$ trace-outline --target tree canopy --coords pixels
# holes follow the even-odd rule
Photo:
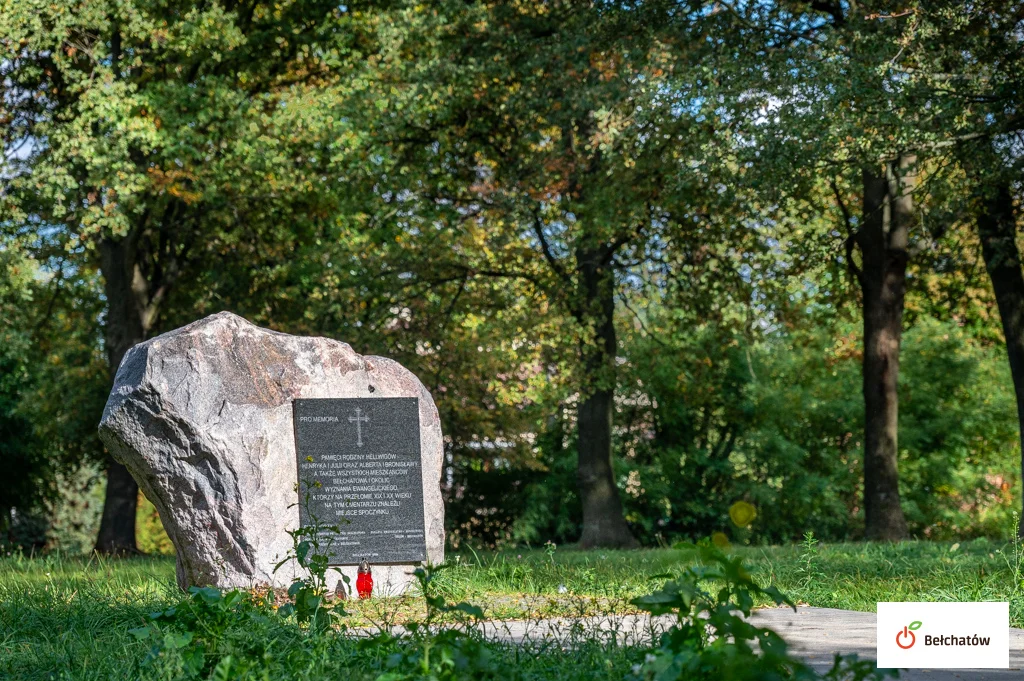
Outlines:
[[[226,308],[278,330],[340,337],[362,351],[391,355],[417,372],[439,403],[447,439],[446,486],[453,541],[578,541],[584,546],[622,546],[729,531],[728,508],[738,500],[773,509],[736,538],[791,539],[817,517],[831,536],[892,539],[914,534],[992,533],[1020,497],[1020,427],[1024,419],[1024,288],[1017,244],[1021,179],[1021,3],[733,2],[371,2],[363,4],[85,0],[73,6],[10,0],[0,3],[0,131],[5,157],[0,172],[0,309],[4,319],[0,403],[5,458],[19,472],[0,508],[40,511],[59,503],[53,480],[89,460],[107,467],[106,501],[97,549],[133,552],[137,488],[125,468],[106,458],[93,434],[105,392],[125,350],[159,332]]]

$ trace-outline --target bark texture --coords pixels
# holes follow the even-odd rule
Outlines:
[[[862,254],[862,264],[857,274],[862,289],[864,334],[862,375],[865,412],[864,490],[865,536],[872,540],[901,540],[909,535],[900,502],[898,464],[898,381],[910,227],[913,208],[912,197],[914,156],[902,155],[898,161],[887,165],[883,174],[869,168],[863,171],[863,206],[861,227],[853,237]]]
[[[128,239],[105,240],[100,243],[101,269],[104,279],[104,288],[108,304],[105,337],[111,385],[123,358],[131,347],[145,340],[149,332],[137,303],[138,289],[145,284],[133,260],[133,250]],[[138,491],[138,486],[124,465],[111,459],[107,469],[107,484],[100,527],[95,547],[96,552],[108,554],[138,554],[135,531]]]
[[[994,186],[979,185],[977,224],[984,262],[995,294],[1006,343],[1006,349],[1015,391],[1022,450],[1024,454],[1024,276],[1022,272],[1020,253],[1016,242],[1017,220],[1010,186],[1007,181],[1001,180]],[[1024,458],[1022,458],[1022,475],[1024,475]]]
[[[603,249],[581,249],[577,255],[583,309],[593,323],[594,342],[581,348],[588,384],[578,408],[578,481],[583,513],[583,529],[580,541],[580,547],[632,548],[638,545],[624,518],[612,462],[612,437],[617,339],[614,324],[614,271],[608,266],[609,254]]]

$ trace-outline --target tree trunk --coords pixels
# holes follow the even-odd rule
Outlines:
[[[898,382],[906,272],[908,261],[908,238],[912,210],[913,156],[903,155],[898,162],[887,166],[885,177],[866,169],[863,174],[863,222],[856,238],[862,253],[860,280],[863,297],[864,343],[862,376],[865,411],[864,500],[866,537],[871,540],[901,540],[909,535],[900,503],[898,465]]]
[[[130,241],[126,238],[117,240],[105,239],[100,244],[102,272],[107,303],[105,337],[111,385],[123,357],[130,348],[145,339],[148,332],[138,303],[140,287],[145,284],[134,262]],[[95,547],[96,552],[110,554],[132,554],[138,552],[135,533],[138,486],[124,465],[110,459],[107,472],[107,485],[101,523]]]
[[[612,436],[617,340],[614,325],[614,273],[606,261],[608,254],[604,249],[580,249],[577,258],[584,314],[593,321],[594,343],[585,343],[581,349],[585,372],[585,379],[578,409],[578,483],[583,512],[583,528],[580,543],[580,547],[632,548],[638,546],[625,521],[612,463]]]
[[[1016,242],[1016,218],[1011,190],[1008,181],[1001,180],[993,187],[986,187],[979,182],[979,208],[977,216],[977,225],[985,265],[995,294],[1006,343],[1007,354],[1015,391],[1022,453],[1022,480],[1024,480],[1024,277],[1022,273],[1020,255]]]

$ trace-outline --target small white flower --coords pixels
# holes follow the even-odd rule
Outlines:
[[[560,584],[558,588],[558,593],[563,594],[568,592],[567,588],[564,584]]]
[[[642,667],[642,665],[638,663],[637,663],[633,665],[632,665],[631,669],[633,674],[635,675],[639,675],[641,671]]]
[[[649,653],[645,656],[644,663],[647,664],[651,664],[657,660],[656,656],[650,653]]]

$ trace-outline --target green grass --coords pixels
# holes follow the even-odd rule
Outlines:
[[[172,586],[174,571],[173,559],[163,558],[122,560],[96,559],[71,559],[58,556],[36,559],[15,556],[0,560],[0,677],[21,678],[60,678],[60,672],[74,673],[74,679],[106,679],[112,663],[110,658],[137,659],[141,651],[126,632],[141,623],[146,612],[174,597]],[[34,670],[46,670],[48,675],[36,674]]]
[[[905,542],[897,544],[870,544],[860,543],[735,549],[762,583],[773,584],[800,604],[874,612],[877,601],[947,601],[1010,600],[1013,625],[1024,626],[1024,597],[1019,576],[1014,579],[1014,546],[983,540],[961,543]],[[682,550],[652,549],[636,551],[557,551],[550,557],[542,551],[499,552],[456,556],[453,566],[442,573],[442,584],[449,600],[475,602],[521,596],[557,599],[560,586],[564,586],[566,594],[618,603],[648,592],[658,575],[672,572],[687,564],[690,554]],[[514,616],[508,609],[495,615]]]
[[[88,559],[54,555],[41,558],[0,557],[0,679],[129,679],[148,648],[127,633],[144,622],[145,614],[179,600],[172,558]],[[815,606],[873,611],[877,601],[1010,600],[1012,625],[1024,627],[1024,587],[1019,569],[1014,575],[1014,547],[983,540],[959,544],[918,542],[895,544],[847,544],[737,549],[761,583],[773,583],[798,602]],[[687,551],[664,549],[583,552],[559,549],[550,554],[542,550],[457,554],[438,576],[439,591],[451,602],[465,601],[483,606],[489,617],[516,618],[629,610],[628,599],[651,591],[662,575],[680,570],[692,557]],[[422,610],[422,599],[406,599],[358,604],[352,625],[381,620],[401,621]],[[607,650],[588,662],[621,679],[630,651],[611,654]],[[539,658],[530,663],[546,668],[558,662]]]

